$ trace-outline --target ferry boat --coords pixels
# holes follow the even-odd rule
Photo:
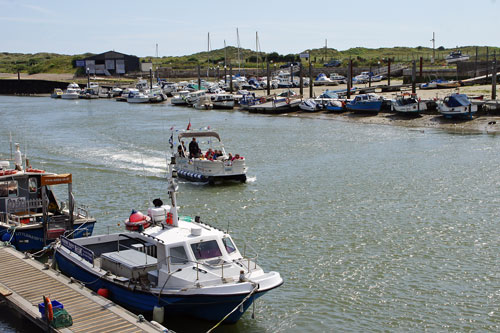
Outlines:
[[[8,242],[20,251],[38,251],[62,235],[74,238],[92,235],[96,220],[90,216],[86,206],[76,206],[72,191],[72,174],[54,174],[30,167],[27,161],[28,167],[24,169],[19,167],[10,170],[8,161],[0,161],[0,237],[2,241]],[[68,190],[68,202],[58,202],[52,186],[66,183]]]
[[[452,94],[444,98],[444,100],[438,103],[438,110],[444,117],[449,118],[461,118],[472,119],[472,116],[477,112],[478,106],[472,104],[467,95],[463,94],[455,93],[457,94]]]
[[[160,199],[154,199],[147,215],[134,211],[127,221],[129,228],[137,230],[70,240],[64,237],[55,247],[55,259],[60,270],[65,274],[82,282],[89,288],[95,291],[104,289],[108,293],[111,300],[135,312],[146,314],[152,314],[154,319],[161,322],[164,314],[168,316],[189,316],[205,320],[227,323],[236,323],[257,298],[278,287],[284,282],[278,271],[265,272],[255,261],[256,257],[250,258],[241,253],[228,233],[201,221],[199,215],[194,218],[178,216],[176,197],[176,186],[171,177],[173,168],[169,168],[170,172],[168,191],[170,198],[170,205],[164,205]],[[137,224],[138,228],[133,228],[133,224]]]
[[[368,94],[361,94],[357,96],[351,101],[346,104],[347,110],[355,112],[372,113],[376,114],[380,111],[383,102],[382,98],[375,94],[370,93]]]
[[[178,177],[197,182],[206,182],[213,184],[218,181],[233,180],[245,182],[247,169],[244,157],[237,154],[233,155],[226,152],[218,133],[214,131],[188,131],[178,134],[178,142],[181,143],[185,140],[194,141],[191,139],[202,138],[207,139],[206,143],[199,143],[204,146],[196,156],[191,156],[182,143],[174,154],[174,170]],[[214,159],[208,155],[213,148],[221,151],[221,154]]]

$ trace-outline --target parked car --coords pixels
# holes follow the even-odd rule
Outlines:
[[[337,60],[333,60],[329,61],[330,62],[324,64],[324,67],[339,67],[341,65],[341,61]]]

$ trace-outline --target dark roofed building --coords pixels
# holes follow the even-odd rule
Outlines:
[[[135,56],[131,55],[127,55],[119,52],[112,51],[108,51],[100,54],[85,58],[85,72],[88,67],[90,74],[118,75],[138,71],[140,70],[140,65],[139,58]]]

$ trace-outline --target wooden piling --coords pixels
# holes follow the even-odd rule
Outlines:
[[[349,58],[348,68],[347,79],[347,93],[346,95],[348,100],[351,96],[351,92],[352,78],[352,60],[353,59]]]
[[[313,85],[314,87],[313,78],[312,69],[312,65],[309,57],[309,76],[310,80],[309,87],[309,97],[311,98],[315,97],[313,95]]]
[[[415,94],[416,92],[416,62],[414,59],[412,62],[412,93]]]
[[[391,58],[388,58],[388,78],[387,82],[388,86],[390,86],[391,74]]]
[[[420,57],[420,62],[419,73],[419,77],[422,78],[423,74],[423,57]]]
[[[152,84],[153,86],[152,79],[152,68],[150,68],[149,71],[150,85],[150,89],[152,89]]]
[[[303,96],[303,78],[302,67],[302,63],[300,63],[299,66],[299,81],[300,91],[300,95]]]
[[[201,69],[199,63],[197,67],[198,81],[198,90],[201,90]]]
[[[269,97],[270,93],[270,70],[269,61],[266,62],[267,79],[267,94]]]
[[[230,75],[229,73],[230,77],[230,93],[233,93],[233,83],[232,76],[233,78],[232,64],[230,64]]]
[[[496,92],[497,74],[497,65],[496,54],[494,53],[493,67],[492,78],[492,92],[491,96],[492,100],[496,100]]]

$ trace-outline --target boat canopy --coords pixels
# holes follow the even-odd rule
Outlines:
[[[453,94],[455,95],[450,95],[446,104],[449,106],[447,107],[454,107],[467,106],[471,104],[470,100],[468,99],[467,95],[463,94]]]
[[[190,132],[186,132],[180,133],[178,137],[180,141],[182,138],[201,137],[214,137],[221,141],[220,137],[218,133],[213,131],[188,131]]]
[[[326,90],[318,97],[321,98],[326,98],[337,99],[339,98],[338,94],[332,91]]]

